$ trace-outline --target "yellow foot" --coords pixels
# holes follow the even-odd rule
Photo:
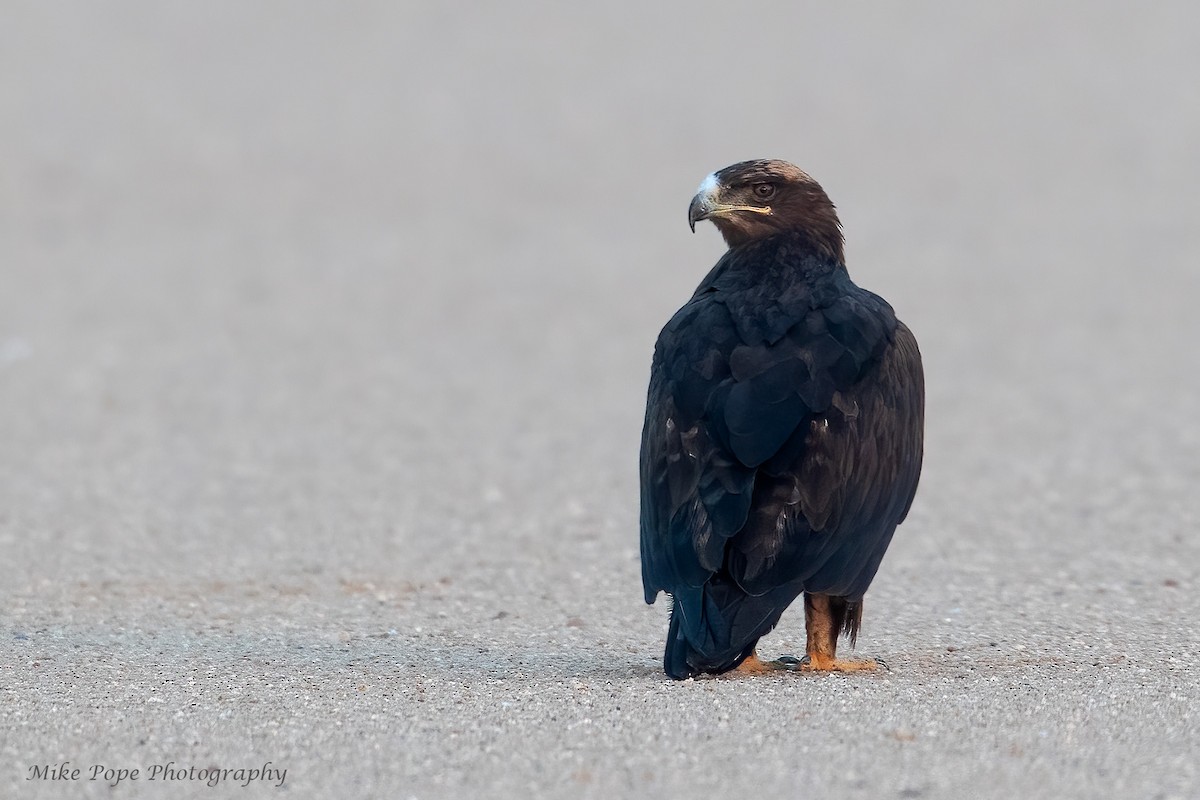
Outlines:
[[[757,654],[752,654],[735,669],[735,673],[746,675],[759,675],[777,671],[832,672],[890,671],[890,667],[881,659],[833,659],[818,656],[815,660],[807,656],[799,659],[790,655],[784,655],[773,661],[764,661],[758,658]]]
[[[776,662],[765,662],[759,659],[757,654],[750,654],[734,671],[741,674],[752,675],[763,674],[783,668]]]

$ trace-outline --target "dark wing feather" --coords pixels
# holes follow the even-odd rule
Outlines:
[[[782,451],[770,475],[759,475],[749,524],[732,539],[728,565],[731,576],[747,593],[760,594],[788,582],[800,582],[806,591],[860,599],[873,578],[897,525],[904,519],[915,495],[923,453],[923,381],[920,357],[914,338],[906,327],[899,323],[880,359],[854,384],[835,393],[827,410],[812,416],[793,436],[805,440]]]
[[[711,409],[720,406],[730,381],[727,353],[735,346],[736,335],[723,307],[701,294],[677,314],[660,335],[652,366],[641,452],[641,550],[646,600],[652,602],[659,591],[675,592],[684,586],[700,587],[722,564],[728,539],[744,526],[751,500],[754,471],[730,455],[706,422]],[[707,336],[691,335],[702,330]]]
[[[647,598],[682,585],[698,586],[722,566],[726,542],[743,528],[749,515],[757,472],[780,474],[794,472],[806,448],[805,433],[812,418],[830,408],[838,391],[853,385],[879,357],[895,324],[888,304],[854,286],[842,272],[835,275],[839,291],[827,292],[824,304],[812,293],[800,296],[791,284],[788,290],[789,304],[781,311],[778,288],[758,281],[716,292],[702,288],[672,319],[659,336],[652,366],[641,452],[643,573]],[[785,311],[793,323],[788,327],[778,321]],[[777,337],[765,320],[783,332]]]

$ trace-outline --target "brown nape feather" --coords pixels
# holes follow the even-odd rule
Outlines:
[[[796,199],[788,198],[788,202],[775,209],[775,213],[792,222],[796,228],[806,233],[818,251],[839,263],[844,264],[844,239],[835,207],[823,190],[816,182],[812,180],[811,184],[800,187]]]
[[[763,205],[770,206],[771,214],[741,213],[711,219],[731,248],[768,236],[784,232],[799,232],[805,234],[817,252],[844,265],[844,240],[835,206],[823,189],[812,177],[790,163],[777,160],[758,160],[739,163],[721,170],[715,175],[722,186],[722,200],[729,203]],[[776,187],[776,195],[768,200],[756,201],[753,194],[753,186],[760,183],[770,183]]]

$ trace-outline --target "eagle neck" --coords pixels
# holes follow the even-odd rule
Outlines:
[[[775,341],[813,309],[824,305],[853,288],[844,264],[817,253],[803,235],[783,234],[742,245],[728,251],[697,290],[697,296],[711,293],[711,298],[725,306],[744,341]]]

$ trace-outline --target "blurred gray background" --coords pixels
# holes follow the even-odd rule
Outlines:
[[[1200,615],[1198,278],[1200,13],[1194,3],[786,4],[519,3],[471,8],[416,3],[0,3],[0,680],[0,794],[11,798],[231,796],[358,797],[687,797],[737,793],[858,798],[1194,797],[1200,794]],[[882,676],[780,676],[668,682],[659,668],[667,604],[642,605],[637,551],[636,452],[653,338],[724,249],[710,225],[688,234],[684,209],[706,172],[749,157],[785,157],[815,175],[840,207],[854,279],[888,298],[921,340],[928,378],[927,464],[918,498],[869,595],[859,651],[892,664]],[[32,764],[288,768],[285,786],[27,781]],[[791,613],[763,646],[767,656],[803,648],[802,613]]]

